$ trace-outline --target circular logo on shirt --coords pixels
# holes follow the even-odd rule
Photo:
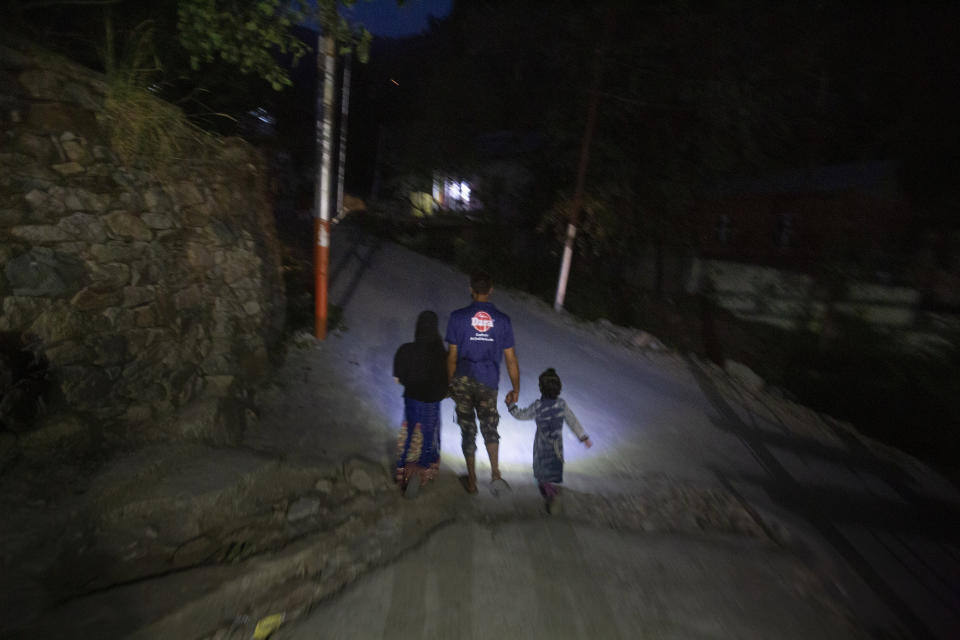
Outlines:
[[[472,326],[476,331],[485,332],[494,327],[494,322],[489,314],[483,311],[479,311],[472,317],[471,322]]]

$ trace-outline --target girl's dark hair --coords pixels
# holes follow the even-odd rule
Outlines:
[[[437,340],[441,340],[438,328],[438,318],[436,313],[430,310],[424,310],[418,315],[415,330],[415,341]]]
[[[560,395],[562,388],[562,383],[556,371],[552,368],[548,368],[539,376],[539,386],[542,395],[549,399],[553,399]]]

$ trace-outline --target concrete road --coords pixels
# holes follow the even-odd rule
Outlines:
[[[836,421],[758,390],[736,385],[717,369],[680,354],[639,352],[609,340],[603,330],[554,312],[548,305],[527,295],[495,288],[493,301],[513,318],[522,382],[520,405],[537,398],[537,374],[549,365],[561,372],[565,397],[596,444],[588,451],[567,439],[565,480],[568,487],[597,495],[632,495],[641,479],[655,473],[674,481],[715,487],[738,497],[761,521],[788,533],[790,550],[804,554],[805,565],[833,588],[846,606],[852,606],[871,633],[880,637],[953,638],[960,625],[960,495],[950,483],[909,457],[867,441]],[[393,355],[398,345],[411,339],[414,320],[421,309],[437,310],[443,324],[449,311],[468,303],[468,277],[447,266],[342,226],[334,234],[330,300],[343,309],[344,328],[332,334],[306,365],[297,407],[287,406],[250,441],[308,457],[341,456],[359,450],[378,453],[389,460],[402,406],[399,390],[390,377]],[[510,482],[529,481],[533,426],[503,415],[500,425],[501,468]],[[442,467],[463,474],[463,459],[451,401],[444,402]],[[317,426],[321,416],[337,416],[336,435]],[[719,580],[711,585],[720,592],[741,593],[740,585]],[[626,554],[647,555],[642,546],[619,547]],[[478,456],[478,473],[489,473],[484,454]],[[625,629],[648,618],[637,613]],[[725,620],[728,612],[719,608],[714,615]],[[526,556],[517,547],[514,562]],[[756,610],[742,609],[745,619]],[[604,573],[592,574],[599,584]]]
[[[349,587],[344,593],[281,630],[273,637],[285,640],[411,638],[506,639],[620,638],[681,639],[715,638],[844,639],[862,637],[830,603],[819,598],[822,586],[797,560],[763,541],[733,537],[702,539],[663,535],[640,535],[574,524],[559,517],[489,526],[459,522],[435,533],[417,550]]]

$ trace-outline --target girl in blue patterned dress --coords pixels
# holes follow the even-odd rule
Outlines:
[[[565,401],[558,397],[563,385],[554,368],[548,368],[539,377],[541,397],[528,407],[523,409],[514,404],[508,404],[508,408],[512,416],[519,420],[535,419],[537,426],[533,454],[533,470],[541,494],[545,499],[548,512],[560,491],[556,484],[562,483],[563,467],[563,450],[562,433],[563,423],[566,422],[582,443],[588,448],[592,446],[592,442]]]
[[[447,394],[446,350],[438,330],[438,316],[432,311],[427,310],[420,313],[417,319],[414,342],[403,344],[397,351],[394,359],[393,374],[396,381],[404,386],[404,417],[398,437],[395,480],[407,498],[416,497],[420,487],[433,480],[438,471],[440,458],[440,404]]]

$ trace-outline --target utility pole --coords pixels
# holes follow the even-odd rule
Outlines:
[[[318,34],[317,49],[317,78],[318,82],[316,124],[316,146],[318,175],[315,187],[314,259],[315,265],[315,334],[318,339],[325,340],[327,331],[328,303],[328,276],[330,233],[330,210],[331,198],[330,191],[332,152],[334,87],[335,81],[335,41],[331,35]]]
[[[345,168],[346,155],[348,112],[349,108],[352,53],[346,55],[344,64],[341,94],[341,109],[339,125],[340,129],[339,148],[337,193],[336,210],[336,220],[338,221],[344,217],[345,213],[343,204],[344,198]]]
[[[613,25],[613,14],[608,12],[604,37],[595,49],[593,76],[593,85],[588,110],[585,131],[583,135],[577,176],[565,241],[563,256],[554,305],[555,311],[561,311],[563,308],[572,257],[573,249],[582,207],[585,178],[589,157],[589,152],[595,124],[598,106],[600,82],[601,78],[602,43],[606,42]]]

